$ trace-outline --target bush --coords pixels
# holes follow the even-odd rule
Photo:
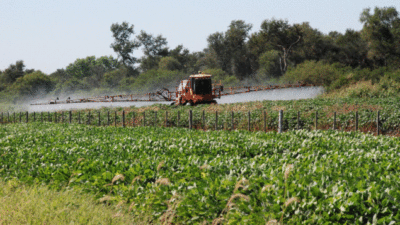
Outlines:
[[[260,68],[258,72],[259,76],[264,78],[265,79],[273,77],[277,77],[281,75],[280,65],[279,61],[280,57],[280,52],[275,50],[271,50],[264,53],[260,56],[259,61]]]
[[[71,78],[73,79],[67,81],[60,86],[62,87],[57,87],[60,89],[56,89],[55,92],[57,95],[61,93],[66,94],[71,94],[75,92],[89,91],[90,90],[90,86],[87,84],[75,78]]]
[[[20,96],[34,96],[41,95],[49,93],[53,89],[54,85],[49,77],[40,71],[36,71],[36,72],[31,73],[17,79],[15,83],[10,87],[10,91],[15,93]]]
[[[164,70],[171,70],[171,71],[175,70],[179,70],[181,67],[181,65],[179,61],[173,57],[167,56],[169,57],[164,57],[160,60],[159,65],[159,69]]]
[[[296,82],[304,82],[310,84],[319,85],[327,87],[328,86],[339,78],[342,77],[349,68],[346,68],[339,64],[326,64],[320,61],[319,62],[313,61],[306,61],[303,63],[299,64],[294,68],[290,68],[282,78],[283,81],[295,83]]]
[[[104,74],[104,86],[111,88],[114,88],[118,86],[121,80],[122,80],[128,76],[128,72],[127,68],[122,67],[122,68],[111,71]]]
[[[121,91],[126,91],[130,92],[131,89],[134,89],[132,87],[135,82],[135,78],[131,77],[126,77],[121,80],[120,79],[119,85],[119,89],[123,90]]]

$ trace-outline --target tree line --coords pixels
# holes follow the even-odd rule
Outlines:
[[[114,39],[110,46],[116,53],[118,57],[104,56],[98,58],[91,56],[76,60],[65,68],[61,68],[48,75],[38,70],[26,69],[23,61],[19,61],[0,72],[0,96],[11,101],[15,101],[22,97],[46,94],[60,95],[81,92],[97,94],[106,94],[112,91],[141,93],[161,87],[175,87],[178,81],[192,74],[202,71],[213,75],[214,80],[221,80],[227,86],[247,82],[264,83],[274,81],[296,82],[301,81],[322,85],[332,88],[338,88],[355,80],[369,79],[377,82],[389,72],[393,78],[399,73],[400,57],[400,19],[398,11],[393,7],[374,8],[374,10],[366,9],[360,14],[360,21],[364,27],[359,31],[348,29],[344,34],[334,31],[325,34],[314,28],[307,22],[291,24],[287,20],[277,19],[265,19],[257,32],[251,33],[252,25],[242,20],[235,20],[230,23],[226,31],[210,34],[207,39],[207,46],[203,51],[193,52],[181,45],[170,49],[166,38],[161,35],[154,35],[142,30],[136,35],[133,24],[126,22],[112,24],[110,30]],[[136,58],[133,53],[140,49],[144,52],[142,58]],[[351,80],[348,74],[353,74]]]

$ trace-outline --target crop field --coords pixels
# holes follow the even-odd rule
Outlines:
[[[393,137],[371,135],[353,132],[296,130],[279,134],[275,132],[219,131],[202,131],[179,128],[147,127],[123,128],[89,126],[75,124],[45,123],[2,124],[0,131],[0,177],[4,180],[16,179],[27,184],[44,184],[51,188],[58,189],[79,187],[105,203],[122,203],[130,206],[129,216],[138,217],[145,213],[150,213],[154,223],[200,224],[225,223],[260,224],[279,222],[286,224],[321,224],[325,223],[342,224],[394,224],[400,222],[400,151],[400,139]]]

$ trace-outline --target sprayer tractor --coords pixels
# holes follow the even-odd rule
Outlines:
[[[212,84],[211,75],[209,74],[199,74],[195,75],[191,75],[188,80],[182,80],[177,88],[175,101],[171,104],[181,105],[185,105],[188,103],[193,106],[199,104],[215,104],[217,103],[215,99],[221,97],[221,93],[223,90],[223,86],[221,83],[217,84]]]
[[[157,91],[139,95],[128,94],[122,95],[112,95],[73,99],[72,100],[69,96],[65,101],[59,100],[59,98],[49,100],[47,103],[39,102],[39,100],[31,105],[65,104],[81,103],[118,102],[147,102],[151,101],[156,102],[172,102],[171,105],[184,105],[189,104],[193,106],[199,104],[217,104],[216,99],[226,95],[230,95],[274,89],[308,86],[314,86],[302,83],[282,85],[249,86],[244,86],[224,88],[221,82],[212,84],[212,75],[199,72],[200,74],[190,75],[189,78],[181,81],[174,92],[170,91],[166,88],[163,88]]]

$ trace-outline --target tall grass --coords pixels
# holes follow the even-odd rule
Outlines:
[[[149,224],[149,217],[145,215],[141,218],[135,218],[129,213],[127,204],[107,205],[95,200],[93,196],[78,190],[67,189],[60,191],[55,191],[39,185],[27,186],[15,181],[6,182],[0,181],[0,224]]]

